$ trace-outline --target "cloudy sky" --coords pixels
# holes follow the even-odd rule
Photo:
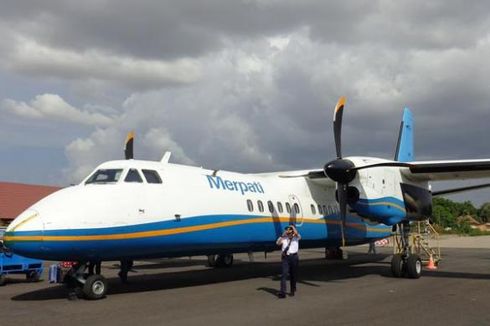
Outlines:
[[[78,182],[98,164],[106,160],[122,158],[125,134],[132,129],[137,133],[135,152],[136,158],[158,160],[167,149],[173,152],[173,162],[246,172],[312,168],[320,167],[334,156],[331,121],[333,106],[340,95],[347,97],[343,134],[343,154],[393,157],[402,108],[407,105],[413,110],[416,121],[416,159],[490,158],[490,14],[490,4],[483,1],[412,1],[213,0],[175,1],[79,0],[0,1],[0,180],[33,183],[61,185]],[[467,197],[477,201],[490,200],[490,191]]]

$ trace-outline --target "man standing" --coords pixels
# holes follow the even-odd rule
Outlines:
[[[299,245],[299,241],[301,237],[294,225],[290,225],[285,228],[285,232],[277,239],[276,244],[281,247],[282,252],[281,253],[282,273],[281,278],[281,286],[278,298],[286,298],[286,281],[288,273],[290,277],[290,296],[294,296],[296,291],[296,286],[298,271],[298,266],[299,260],[298,255]]]
[[[370,241],[369,244],[368,254],[376,254],[376,247],[374,239],[373,241]]]

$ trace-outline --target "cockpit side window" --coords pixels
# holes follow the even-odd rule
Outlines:
[[[92,175],[85,183],[86,184],[97,184],[116,183],[119,179],[121,175],[123,170],[121,169],[100,169],[95,172]]]
[[[130,169],[127,174],[124,181],[127,182],[131,182],[142,183],[143,181],[139,173],[136,169]]]
[[[161,184],[162,182],[162,181],[157,171],[153,170],[149,170],[143,169],[142,171],[147,183],[152,184]]]

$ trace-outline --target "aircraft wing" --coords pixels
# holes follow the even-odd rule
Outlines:
[[[418,180],[436,181],[443,180],[453,180],[479,178],[490,178],[490,159],[479,159],[477,160],[458,160],[436,161],[407,162],[402,172],[407,178]]]

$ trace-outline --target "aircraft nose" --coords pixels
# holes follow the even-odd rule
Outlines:
[[[41,215],[37,210],[29,209],[17,217],[9,226],[6,230],[4,236],[4,245],[14,253],[29,257],[35,258],[36,254],[39,254],[44,233],[44,224]]]

